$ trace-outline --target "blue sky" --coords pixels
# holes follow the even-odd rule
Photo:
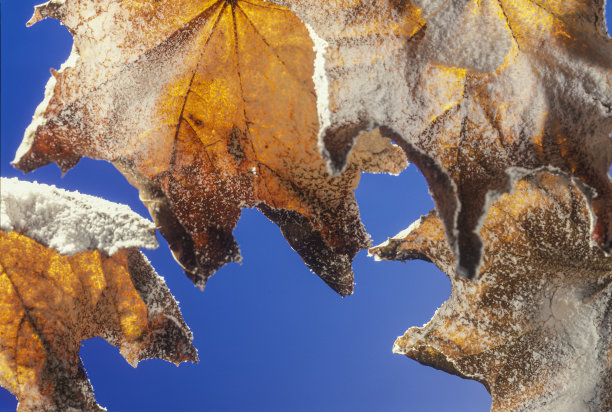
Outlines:
[[[343,299],[312,274],[284,240],[278,228],[255,210],[245,210],[235,231],[243,256],[243,265],[230,264],[216,272],[203,293],[193,286],[173,259],[165,242],[160,236],[160,248],[145,253],[179,302],[185,319],[193,331],[201,363],[176,366],[159,360],[144,361],[135,369],[128,365],[116,348],[97,338],[84,343],[80,352],[99,403],[112,411],[467,411],[489,411],[490,398],[483,386],[421,365],[405,357],[390,353],[394,339],[409,327],[424,325],[450,293],[450,282],[434,265],[422,262],[374,262],[362,250],[354,260],[356,294]],[[59,169],[51,164],[25,176],[9,165],[37,104],[42,100],[50,68],[58,68],[70,53],[71,35],[55,20],[46,20],[28,29],[24,26],[38,0],[1,0],[1,175],[46,183],[127,204],[143,216],[149,217],[135,190],[109,163],[84,159],[62,179]],[[397,177],[385,175],[364,175],[356,193],[363,221],[375,244],[397,233],[433,207],[424,179],[414,165]],[[17,402],[11,394],[0,388],[0,411],[14,410]]]

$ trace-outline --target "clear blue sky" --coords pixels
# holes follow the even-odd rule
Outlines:
[[[421,262],[375,262],[360,251],[354,263],[356,294],[343,299],[312,274],[283,239],[278,228],[255,210],[245,210],[235,232],[245,263],[227,265],[211,278],[204,292],[194,287],[173,259],[162,237],[158,250],[145,252],[156,269],[160,273],[179,302],[185,319],[193,331],[201,363],[176,366],[159,360],[144,361],[135,369],[128,365],[116,348],[97,338],[85,342],[80,352],[99,403],[110,411],[401,411],[489,411],[490,398],[483,386],[421,365],[405,357],[390,353],[394,339],[409,327],[424,325],[450,293],[450,282],[434,265]],[[56,20],[46,20],[28,29],[24,26],[38,0],[1,0],[1,175],[52,184],[128,204],[143,216],[149,217],[135,190],[109,163],[84,159],[63,178],[55,164],[24,175],[9,164],[38,103],[42,98],[50,67],[57,69],[70,53],[71,36]],[[376,245],[396,233],[433,207],[424,180],[414,165],[398,176],[364,175],[356,193],[363,220]],[[15,410],[17,401],[11,394],[0,388],[0,412]]]

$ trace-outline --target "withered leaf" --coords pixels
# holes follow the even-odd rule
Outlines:
[[[74,49],[70,58],[48,83],[46,99],[39,107],[15,159],[15,166],[26,171],[54,161],[65,171],[75,165],[81,156],[112,161],[137,188],[158,226],[188,276],[201,287],[218,268],[231,261],[241,261],[239,250],[232,233],[243,207],[257,207],[279,226],[289,243],[321,278],[342,295],[352,292],[351,261],[357,251],[369,245],[369,239],[361,223],[353,193],[359,179],[360,170],[398,172],[406,165],[402,151],[378,134],[363,139],[362,150],[354,156],[346,174],[337,178],[328,177],[317,147],[318,123],[313,79],[314,48],[306,27],[288,10],[260,0],[228,1],[223,0],[135,1],[52,0],[36,8],[31,24],[49,16],[59,19],[74,36]]]
[[[593,237],[608,253],[612,244],[612,182],[608,174],[612,159],[612,43],[605,30],[603,1],[506,0],[462,1],[443,0],[324,2],[313,0],[272,0],[290,8],[317,33],[326,49],[321,69],[328,84],[322,81],[317,90],[319,99],[330,103],[319,107],[319,114],[328,121],[321,123],[320,137],[329,166],[337,173],[343,169],[355,135],[361,130],[379,126],[383,134],[395,140],[425,175],[460,271],[470,278],[477,274],[481,259],[482,243],[477,234],[481,218],[492,200],[511,189],[514,182],[529,171],[552,168],[571,174],[596,191],[591,203],[596,219],[592,232]]]
[[[126,360],[134,367],[142,359],[159,358],[178,364],[184,361],[197,361],[197,353],[192,344],[193,336],[183,319],[177,304],[162,278],[158,276],[138,247],[156,245],[153,225],[121,205],[47,186],[2,178],[0,241],[0,384],[19,399],[18,411],[104,410],[97,403],[79,355],[81,342],[92,337],[101,337],[119,348]]]
[[[517,183],[514,193],[504,195],[491,206],[480,233],[485,244],[482,275],[474,282],[455,275],[453,256],[447,245],[441,221],[433,212],[394,238],[371,250],[379,259],[423,259],[432,261],[450,276],[452,287],[451,296],[424,327],[412,327],[395,342],[394,351],[436,368],[482,382],[492,395],[492,411],[522,410],[555,411],[609,411],[612,407],[612,259],[590,244],[588,210],[581,192],[566,178],[541,172]]]

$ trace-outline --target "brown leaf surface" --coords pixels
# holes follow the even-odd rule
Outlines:
[[[357,132],[377,126],[406,150],[409,160],[420,168],[427,180],[452,248],[458,259],[458,270],[470,277],[476,275],[481,261],[482,242],[477,235],[481,219],[492,199],[511,189],[514,183],[527,172],[544,168],[554,168],[580,178],[582,182],[596,190],[591,204],[597,219],[592,230],[594,239],[608,252],[612,244],[612,182],[608,174],[612,161],[612,43],[605,30],[603,0],[507,0],[415,0],[411,3],[392,0],[374,2],[364,1],[273,0],[290,8],[327,43],[321,69],[330,85],[322,83],[317,86],[318,98],[330,103],[319,106],[319,115],[328,120],[321,123],[320,137],[329,166],[336,172],[342,171]]]
[[[451,296],[435,314],[430,322],[421,328],[412,327],[395,342],[394,351],[436,368],[482,382],[493,396],[492,410],[585,411],[610,411],[612,406],[612,259],[590,244],[588,211],[582,193],[564,177],[541,173],[517,182],[514,193],[504,195],[492,205],[480,233],[485,242],[482,276],[473,282],[455,275],[453,256],[447,245],[441,220],[432,212],[388,242],[371,250],[378,258],[390,260],[421,259],[432,261],[450,276],[452,287]]]
[[[78,410],[104,410],[95,401],[92,388],[84,370],[79,354],[80,342],[93,337],[101,337],[120,348],[121,353],[133,367],[142,359],[159,358],[178,364],[184,361],[197,361],[197,353],[191,342],[192,334],[183,320],[177,305],[161,277],[157,275],[145,257],[135,248],[123,249],[111,256],[96,250],[85,251],[71,256],[62,255],[19,233],[0,231],[0,367],[0,384],[19,399],[18,411],[65,411],[72,407]]]
[[[243,207],[256,207],[279,226],[287,240],[317,274],[342,295],[352,293],[351,261],[357,251],[369,245],[369,238],[360,221],[354,194],[361,170],[398,173],[405,167],[405,158],[400,149],[376,133],[366,136],[353,157],[348,171],[340,178],[329,177],[317,146],[318,123],[313,80],[313,45],[306,28],[289,10],[261,1],[132,1],[54,0],[37,7],[31,24],[45,17],[58,18],[73,33],[75,45],[70,59],[48,84],[46,100],[41,104],[17,154],[14,166],[27,171],[53,161],[66,171],[83,156],[112,161],[139,190],[143,201],[187,274],[200,288],[221,265],[242,259],[232,233]]]

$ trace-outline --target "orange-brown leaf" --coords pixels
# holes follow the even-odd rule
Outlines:
[[[135,248],[123,249],[111,256],[92,250],[66,256],[16,232],[0,231],[0,359],[0,384],[16,396],[19,401],[18,411],[63,411],[73,408],[77,410],[103,410],[96,402],[79,356],[80,342],[93,337],[102,337],[119,348],[128,362],[134,366],[142,359],[158,357],[178,364],[184,361],[197,361],[196,349],[191,345],[192,335],[182,319],[177,305],[162,279],[157,275],[144,256]]]
[[[381,259],[424,259],[432,261],[450,276],[452,287],[451,295],[426,326],[411,328],[395,342],[394,352],[404,354],[424,364],[482,382],[493,396],[492,410],[560,410],[609,411],[612,406],[612,365],[609,360],[612,343],[612,259],[590,243],[588,210],[582,194],[567,178],[541,173],[517,183],[513,194],[505,194],[491,206],[480,233],[485,244],[482,275],[474,282],[455,275],[453,256],[446,242],[441,221],[434,213],[424,217],[406,231],[370,251]]]
[[[368,137],[345,175],[336,179],[328,176],[317,146],[318,121],[313,80],[314,48],[306,27],[289,10],[261,1],[200,1],[122,2],[79,0],[66,3],[54,0],[37,7],[32,23],[48,16],[58,18],[71,30],[76,47],[68,62],[48,84],[48,93],[24,139],[16,158],[16,167],[27,171],[53,161],[66,171],[83,156],[112,161],[139,190],[142,198],[187,275],[200,287],[221,265],[241,260],[239,250],[232,233],[243,207],[257,207],[280,227],[288,241],[310,267],[341,295],[352,292],[351,261],[357,251],[368,246],[368,237],[360,221],[353,193],[361,170],[400,172],[406,161],[400,150],[378,134]],[[385,161],[371,161],[373,147],[378,147],[376,156]]]

